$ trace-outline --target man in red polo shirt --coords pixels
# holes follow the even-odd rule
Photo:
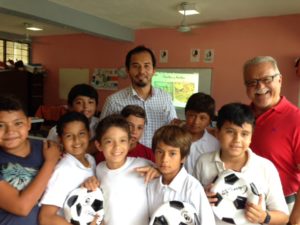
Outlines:
[[[256,117],[256,124],[251,144],[251,148],[255,153],[272,161],[276,167],[279,173],[287,203],[291,213],[290,220],[290,224],[300,224],[300,135],[300,110],[289,102],[285,97],[280,95],[282,82],[282,76],[277,66],[277,62],[272,57],[266,56],[256,57],[247,61],[244,66],[244,80],[248,97],[252,101],[251,105]]]

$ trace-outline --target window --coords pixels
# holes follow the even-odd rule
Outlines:
[[[2,40],[0,40],[0,62],[4,62],[4,41]]]
[[[5,40],[0,40],[0,61],[5,62],[9,61],[7,60],[12,60],[15,62],[22,60],[24,64],[28,64],[29,62],[29,44],[27,43],[23,43]]]

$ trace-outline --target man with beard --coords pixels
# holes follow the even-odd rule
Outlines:
[[[300,135],[300,110],[288,101],[285,97],[281,95],[282,76],[278,68],[277,63],[271,56],[260,56],[247,61],[244,66],[244,80],[248,97],[252,101],[251,106],[256,117],[256,125],[252,139],[251,148],[255,153],[272,161],[276,167],[279,173],[286,201],[289,207],[291,213],[290,220],[290,224],[300,224]],[[266,218],[267,222],[270,218]]]
[[[146,121],[144,134],[141,140],[141,143],[151,148],[152,137],[155,131],[162,126],[167,124],[177,117],[176,114],[175,107],[173,106],[171,96],[161,89],[153,87],[151,83],[153,76],[155,72],[156,60],[152,50],[143,46],[138,46],[127,53],[125,64],[127,73],[129,75],[132,85],[115,93],[107,98],[101,113],[100,120],[101,120],[108,115],[115,113],[119,113],[126,105],[138,105],[144,109],[146,113]]]

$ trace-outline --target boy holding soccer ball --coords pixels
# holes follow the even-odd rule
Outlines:
[[[203,154],[198,160],[194,172],[195,177],[200,181],[205,188],[207,196],[214,210],[222,204],[222,200],[214,193],[210,189],[219,182],[214,180],[225,171],[233,172],[244,178],[247,182],[252,183],[256,186],[259,196],[255,202],[248,199],[245,205],[244,215],[247,221],[244,225],[257,224],[284,224],[288,222],[288,210],[285,201],[278,173],[273,164],[268,160],[253,153],[249,147],[254,127],[255,118],[249,106],[238,103],[232,103],[223,106],[218,113],[216,134],[221,146],[220,151]],[[223,221],[216,216],[216,225],[224,225],[229,223]],[[224,215],[227,219],[230,215]],[[234,220],[235,218],[228,218]],[[228,210],[224,208],[224,211]]]
[[[88,178],[95,174],[95,166],[96,168],[95,159],[90,154],[86,154],[88,149],[90,136],[89,131],[89,120],[84,114],[77,112],[68,112],[61,117],[58,122],[56,127],[58,136],[63,146],[64,155],[57,165],[41,201],[42,205],[40,215],[39,214],[40,225],[71,225],[64,217],[63,208],[64,203],[70,192],[77,188]]]
[[[83,185],[92,190],[98,187],[100,181],[104,199],[104,212],[105,210],[104,221],[104,225],[148,225],[149,220],[146,189],[147,185],[146,182],[154,176],[158,176],[160,174],[154,168],[150,167],[152,162],[143,158],[127,157],[128,152],[130,148],[130,129],[129,124],[123,116],[119,115],[110,115],[101,120],[98,125],[96,131],[96,139],[95,143],[98,150],[103,152],[105,160],[97,165],[96,172],[97,178],[92,177]],[[145,173],[145,179],[139,173]]]
[[[214,216],[204,191],[198,180],[197,180],[189,174],[187,172],[183,165],[184,162],[189,153],[192,140],[191,135],[184,129],[175,125],[167,125],[158,129],[153,136],[152,147],[154,151],[156,166],[162,175],[158,178],[149,183],[147,191],[149,209],[149,213],[152,217],[154,213],[164,202],[175,200],[188,203],[193,206],[197,214],[197,221],[199,221],[199,225],[214,225],[215,223]]]

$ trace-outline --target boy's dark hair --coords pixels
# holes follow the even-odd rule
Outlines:
[[[131,59],[132,55],[133,55],[144,52],[148,52],[150,54],[152,61],[152,65],[154,69],[156,66],[156,59],[154,54],[152,50],[151,49],[146,47],[142,45],[140,45],[131,50],[127,53],[125,61],[125,65],[128,71],[130,67]]]
[[[141,118],[146,119],[146,115],[145,110],[141,107],[137,105],[128,105],[124,107],[121,112],[121,115],[125,118],[129,117],[131,115]]]
[[[255,117],[250,107],[247,105],[240,103],[228,103],[230,104],[226,104],[223,106],[221,108],[218,112],[217,123],[217,128],[220,130],[225,122],[230,122],[236,125],[241,127],[244,123],[248,123],[252,125],[253,129],[255,125]]]
[[[19,99],[12,95],[1,95],[0,98],[0,111],[22,111],[26,116],[27,114],[22,104]]]
[[[155,149],[156,149],[159,142],[163,142],[165,144],[173,147],[180,148],[181,159],[182,159],[188,155],[190,151],[190,147],[192,142],[192,137],[189,132],[188,132],[184,129],[183,128],[176,125],[166,125],[161,127],[155,132],[155,133],[152,140],[152,149],[155,153]]]
[[[102,119],[98,124],[96,130],[95,139],[99,141],[109,128],[113,127],[117,127],[122,129],[127,133],[129,138],[130,138],[130,129],[129,124],[124,117],[118,114],[112,114]]]
[[[194,93],[194,94],[190,96],[186,104],[185,109],[185,113],[188,111],[194,111],[198,113],[199,113],[203,112],[208,114],[209,115],[211,120],[214,119],[215,113],[215,101],[210,95],[200,92],[196,93]]]
[[[87,117],[83,114],[78,112],[68,112],[66,113],[60,117],[57,123],[56,128],[57,133],[59,137],[62,137],[64,129],[64,128],[66,125],[67,124],[76,121],[82,122],[87,130],[88,132],[89,130],[89,121]]]
[[[97,90],[90,85],[82,83],[83,84],[78,84],[72,87],[68,94],[68,105],[71,106],[73,105],[73,101],[74,101],[76,97],[81,96],[86,96],[92,99],[95,99],[96,103],[97,106],[98,104],[98,95]]]

